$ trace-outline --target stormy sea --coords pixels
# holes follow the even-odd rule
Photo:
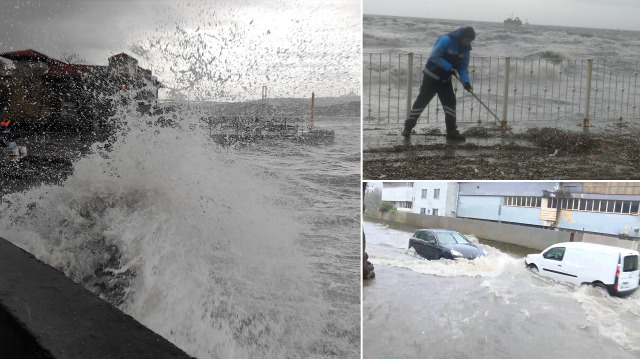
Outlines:
[[[586,98],[591,100],[587,115],[593,120],[637,119],[640,115],[637,111],[638,89],[637,75],[639,64],[636,57],[640,49],[640,32],[600,29],[534,25],[505,25],[501,23],[365,15],[363,22],[364,41],[363,80],[364,108],[368,110],[367,123],[398,123],[403,120],[405,108],[408,53],[414,53],[413,67],[414,91],[418,91],[422,70],[437,38],[461,27],[472,26],[477,34],[472,46],[469,73],[474,92],[493,113],[473,106],[481,105],[469,94],[458,90],[457,99],[460,108],[458,122],[490,122],[506,119],[509,123],[557,120],[581,120],[585,118]],[[423,122],[437,121],[438,114],[436,106],[430,106],[422,117]],[[505,99],[505,79],[508,84],[508,106],[504,109]],[[507,60],[509,63],[509,73],[505,74]],[[591,78],[588,74],[590,63],[592,67]],[[590,77],[591,92],[587,90]],[[454,80],[454,92],[458,83]]]
[[[363,15],[364,52],[386,53],[411,52],[428,56],[437,38],[460,27],[472,26],[476,32],[476,38],[472,45],[472,57],[513,57],[535,59],[541,58],[579,60],[585,59],[623,61],[635,62],[640,51],[640,32],[624,30],[584,28],[538,25],[507,26],[501,23],[385,16],[379,15]]]
[[[200,119],[223,114],[211,109],[186,103],[178,105],[171,116],[171,126],[158,115],[141,114],[130,108],[119,108],[116,115],[122,124],[108,142],[94,143],[88,154],[74,161],[72,173],[61,183],[39,185],[25,191],[4,195],[0,203],[0,235],[72,278],[193,356],[200,358],[315,357],[356,358],[360,352],[360,294],[359,287],[360,229],[360,122],[358,117],[323,116],[316,118],[315,127],[335,131],[335,142],[313,145],[288,141],[258,141],[222,146],[212,141],[210,131]]]

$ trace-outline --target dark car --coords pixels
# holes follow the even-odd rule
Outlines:
[[[461,234],[455,231],[442,229],[421,229],[416,231],[409,241],[409,248],[414,248],[419,255],[429,260],[433,259],[437,260],[442,258],[449,259],[460,259],[458,258],[472,259],[486,255],[486,251],[477,247],[471,243]]]

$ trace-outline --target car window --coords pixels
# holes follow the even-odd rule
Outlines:
[[[633,255],[624,257],[623,272],[630,272],[638,270],[638,256],[636,255]]]
[[[436,235],[439,243],[442,245],[455,244],[461,243],[464,244],[469,244],[468,240],[460,234],[458,233],[437,233]]]
[[[458,233],[454,233],[456,234],[453,234],[454,239],[456,239],[457,243],[468,244],[470,243],[464,236]]]
[[[432,233],[427,232],[427,235],[426,240],[429,242],[434,242],[435,244],[436,239],[435,235]]]
[[[456,244],[457,242],[453,235],[449,233],[438,233],[436,236],[438,240],[438,242],[442,245]]]
[[[555,247],[550,249],[546,252],[543,255],[544,258],[554,260],[562,261],[565,251],[565,247]]]

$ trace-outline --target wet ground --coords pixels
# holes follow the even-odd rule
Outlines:
[[[638,133],[640,126],[632,122],[616,120],[584,127],[579,123],[538,122],[531,124],[516,123],[506,130],[500,130],[497,126],[462,124],[459,129],[468,139],[464,142],[446,140],[443,124],[418,125],[410,139],[406,140],[399,134],[403,125],[367,126],[363,129],[363,177],[368,180],[397,180],[410,179],[433,180],[527,180],[550,179],[557,180],[598,179],[609,180],[636,179],[640,178],[637,168],[640,158]]]
[[[13,132],[3,134],[3,140],[7,143],[13,142],[17,146],[25,146],[27,151],[25,155],[14,156],[9,147],[0,145],[0,198],[4,195],[9,193],[23,191],[43,183],[58,183],[66,178],[73,171],[72,162],[88,152],[92,144],[99,140],[96,136],[82,133],[46,132],[35,133],[30,132]]]
[[[376,279],[365,282],[363,292],[363,358],[544,358],[548,357],[565,358],[637,358],[640,354],[640,291],[627,298],[613,298],[604,292],[589,286],[575,286],[553,281],[532,273],[524,268],[523,256],[531,250],[512,247],[504,249],[494,247],[481,240],[479,246],[489,252],[486,257],[474,260],[451,260],[427,261],[406,248],[411,230],[364,221],[364,231],[367,237],[367,251],[376,268]]]

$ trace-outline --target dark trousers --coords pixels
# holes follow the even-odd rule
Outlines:
[[[456,130],[456,100],[451,79],[444,82],[438,81],[423,73],[423,81],[418,95],[414,103],[409,117],[405,122],[405,129],[411,130],[416,124],[418,118],[432,99],[437,94],[445,113],[445,119],[446,129],[448,133]]]

